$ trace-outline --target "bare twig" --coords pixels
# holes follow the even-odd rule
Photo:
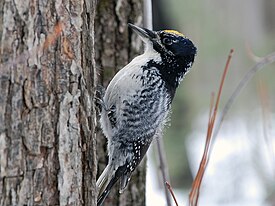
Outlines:
[[[213,92],[211,96],[210,107],[209,118],[207,134],[205,146],[203,155],[202,159],[200,163],[199,169],[195,178],[193,182],[191,191],[189,195],[189,205],[192,206],[196,206],[198,202],[199,195],[201,182],[206,168],[207,162],[208,149],[210,141],[210,139],[209,139],[211,136],[210,131],[212,119],[212,112],[214,108],[214,94]]]
[[[167,206],[171,206],[171,197],[170,197],[168,189],[166,187],[166,182],[170,181],[169,180],[169,176],[168,172],[167,163],[165,156],[164,145],[162,137],[158,137],[157,139],[156,137],[157,146],[159,161],[159,168],[161,172],[162,178],[162,180],[164,184],[165,197],[166,197]]]
[[[227,72],[229,68],[230,61],[231,61],[234,50],[232,49],[231,49],[226,63],[224,71],[222,77],[220,84],[220,85],[217,98],[216,100],[216,104],[214,109],[213,120],[214,122],[215,120],[215,118],[216,116],[219,103],[222,90],[224,82]],[[212,131],[211,132],[212,134]]]
[[[275,62],[275,52],[274,52],[260,59],[256,59],[260,61],[250,69],[242,79],[227,102],[223,110],[222,111],[221,115],[217,122],[212,138],[208,141],[208,137],[212,134],[217,108],[219,102],[221,89],[222,89],[222,85],[224,80],[225,74],[223,76],[215,107],[212,115],[209,121],[207,136],[203,158],[202,158],[199,170],[195,179],[192,186],[192,189],[189,195],[189,205],[197,205],[198,202],[199,192],[201,181],[207,165],[210,156],[213,149],[213,145],[223,121],[226,115],[234,102],[241,92],[242,90],[247,84],[252,77],[261,69],[265,66]],[[226,67],[228,67],[231,58],[230,54],[227,62]],[[211,139],[211,145],[209,142]],[[210,147],[207,149],[208,145]],[[232,55],[232,50],[231,53]]]
[[[221,127],[223,121],[229,110],[238,96],[248,83],[252,77],[254,77],[256,73],[267,65],[271,64],[271,63],[275,62],[275,52],[272,53],[264,57],[255,65],[248,71],[237,86],[233,93],[232,94],[229,98],[221,113],[221,115],[217,121],[215,129],[213,134],[212,141],[213,142],[214,142]],[[211,154],[213,147],[213,143],[211,145],[210,152]]]
[[[178,203],[172,188],[170,184],[167,182],[165,182],[166,186],[173,198],[176,205],[177,206],[178,206]]]
[[[192,206],[196,206],[198,203],[198,201],[200,190],[202,179],[206,170],[210,156],[210,147],[212,143],[212,132],[213,130],[216,117],[219,103],[222,90],[225,79],[233,53],[233,49],[231,49],[225,67],[220,84],[218,93],[216,101],[214,107],[214,95],[211,96],[210,109],[208,127],[205,145],[204,151],[197,174],[193,183],[191,191],[189,195],[189,205]]]

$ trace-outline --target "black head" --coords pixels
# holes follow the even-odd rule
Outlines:
[[[160,62],[156,62],[156,64],[160,64],[158,67],[162,75],[165,80],[171,87],[175,89],[179,84],[183,77],[188,72],[192,65],[197,52],[197,49],[193,42],[181,33],[174,30],[151,31],[145,28],[141,28],[131,24],[128,26],[133,29],[142,39],[146,44],[147,50],[153,50],[160,54],[162,61]]]
[[[183,34],[174,30],[163,30],[165,31],[160,31],[156,32],[159,38],[159,41],[157,41],[152,45],[154,45],[154,49],[161,53],[161,52],[165,52],[171,55],[173,55],[179,58],[189,57],[191,56],[195,57],[197,50],[196,48],[190,39],[186,38]]]
[[[194,58],[197,52],[197,50],[195,46],[191,40],[186,37],[181,33],[177,31],[173,30],[152,31],[145,28],[141,28],[131,24],[129,24],[129,27],[133,29],[142,39],[146,44],[150,46],[150,45],[154,46],[152,48],[158,52],[158,53],[172,56],[183,59],[187,57],[194,61]],[[191,64],[193,63],[192,61]]]

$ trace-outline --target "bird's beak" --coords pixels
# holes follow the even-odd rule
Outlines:
[[[157,38],[156,32],[149,30],[145,28],[142,28],[132,24],[128,23],[128,26],[134,31],[145,41],[148,40],[146,41],[150,40],[152,41]]]

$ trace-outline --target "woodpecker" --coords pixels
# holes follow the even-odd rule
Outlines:
[[[145,50],[143,54],[136,57],[116,74],[109,84],[102,100],[102,108],[100,120],[101,126],[104,134],[108,140],[108,164],[97,181],[98,195],[97,206],[102,205],[114,184],[119,180],[120,184],[120,193],[124,190],[128,183],[132,173],[139,164],[145,155],[153,139],[160,135],[167,120],[173,98],[176,90],[182,80],[193,64],[197,51],[196,47],[191,40],[178,31],[172,30],[152,31],[132,24],[128,24],[131,29],[138,34],[145,43]]]

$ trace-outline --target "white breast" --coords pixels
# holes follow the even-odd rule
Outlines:
[[[161,60],[160,54],[149,48],[145,52],[145,53],[141,55],[136,57],[127,65],[118,72],[114,77],[109,84],[107,88],[103,99],[106,109],[108,109],[115,105],[117,110],[116,114],[119,116],[121,102],[128,97],[132,96],[137,90],[141,88],[142,82],[137,78],[131,78],[134,76],[141,76],[143,71],[142,66],[144,66],[152,59],[157,62]],[[107,112],[103,109],[101,113],[101,118],[100,120],[102,129],[104,133],[107,138],[111,138],[113,133],[110,122],[107,115]]]
[[[109,84],[105,93],[104,99],[106,106],[109,106],[116,103],[118,96],[129,95],[136,90],[136,89],[141,87],[141,83],[138,79],[132,78],[134,74],[135,76],[139,75],[143,72],[142,67],[146,65],[149,61],[153,59],[157,62],[161,60],[160,54],[151,49],[147,49],[145,53],[141,55],[136,57],[127,65],[118,72],[114,77]]]

